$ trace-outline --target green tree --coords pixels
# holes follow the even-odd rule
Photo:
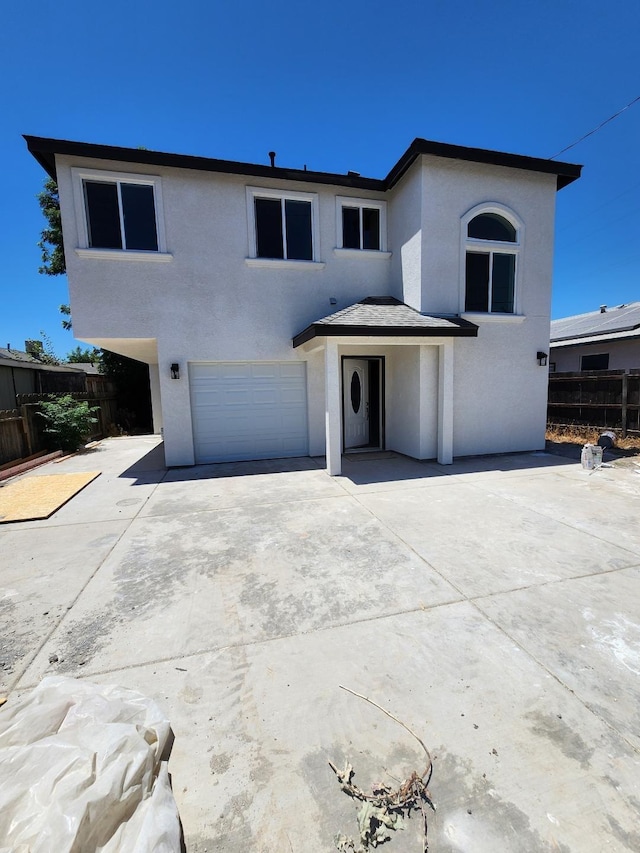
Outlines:
[[[75,349],[68,353],[66,359],[67,363],[89,363],[101,365],[102,353],[100,349],[94,347],[92,348],[82,348],[78,345]]]
[[[75,452],[91,433],[92,425],[98,421],[92,414],[100,407],[90,407],[87,401],[77,401],[70,395],[65,395],[58,397],[51,395],[50,401],[40,402],[40,410],[37,414],[45,420],[46,424],[44,432],[50,436],[53,446],[64,451]]]
[[[68,331],[72,330],[72,325],[70,307],[68,304],[62,304],[58,307],[60,312],[63,316],[63,319],[61,320],[61,324],[64,329]]]
[[[62,233],[60,206],[57,183],[51,178],[47,178],[42,191],[38,195],[38,202],[48,225],[43,230],[38,244],[42,253],[42,265],[38,272],[48,275],[57,275],[64,274],[66,270]]]

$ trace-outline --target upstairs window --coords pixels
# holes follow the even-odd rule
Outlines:
[[[492,211],[480,212],[467,221],[465,240],[465,311],[470,312],[511,314],[515,312],[517,262],[520,245],[518,228],[502,214]]]
[[[386,207],[385,202],[370,201],[338,196],[336,203],[337,241],[338,249],[362,251],[380,252],[386,250]]]
[[[154,193],[153,184],[129,183],[122,181],[106,181],[84,180],[83,185],[87,223],[88,245],[91,248],[158,251],[158,242]]]
[[[273,261],[300,261],[311,262],[316,260],[318,248],[317,219],[318,221],[317,198],[315,194],[281,191],[248,187],[247,192],[247,205],[249,224],[250,259],[262,259],[266,262]]]
[[[380,212],[377,208],[343,206],[342,211],[343,248],[374,250],[380,250]]]
[[[84,258],[163,261],[172,259],[167,253],[164,229],[161,184],[161,179],[156,176],[88,169],[71,168],[72,173],[78,237],[78,246],[75,253]]]
[[[255,198],[255,218],[257,257],[265,258],[301,260],[313,260],[312,240],[312,217],[311,202],[289,199]]]

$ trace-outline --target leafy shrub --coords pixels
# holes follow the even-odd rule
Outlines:
[[[53,397],[48,401],[40,402],[41,411],[37,414],[47,422],[43,431],[52,437],[52,442],[56,448],[71,452],[75,451],[91,433],[92,425],[98,421],[92,414],[100,407],[90,407],[87,401],[76,401],[70,394],[58,397]]]

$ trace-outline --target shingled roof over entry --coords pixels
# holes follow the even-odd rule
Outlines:
[[[439,337],[476,337],[478,333],[478,326],[460,318],[448,318],[424,315],[393,297],[367,297],[361,301],[316,321],[294,337],[292,346],[296,347],[316,337],[332,336]]]

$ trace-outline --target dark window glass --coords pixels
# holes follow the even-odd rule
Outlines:
[[[158,247],[153,187],[149,185],[131,184],[121,183],[121,189],[122,207],[123,211],[126,249],[130,249],[158,251]]]
[[[466,259],[466,291],[465,310],[469,311],[488,312],[489,276],[489,254],[467,252]]]
[[[257,256],[267,258],[284,258],[282,223],[281,201],[277,199],[255,198],[255,205],[256,229]]]
[[[89,241],[89,247],[96,248],[122,249],[122,244],[117,193],[117,185],[113,183],[85,181],[84,188],[86,203]]]
[[[373,208],[363,208],[363,249],[380,250],[380,213],[379,209]]]
[[[501,313],[513,313],[514,305],[515,259],[515,255],[493,253],[492,296],[491,311]]]
[[[360,229],[359,220],[360,212],[358,208],[347,207],[343,207],[342,211],[343,231],[343,248],[360,249]]]
[[[361,405],[362,391],[360,378],[358,373],[354,370],[351,380],[350,392],[352,408],[354,413],[358,413]]]
[[[287,244],[287,259],[312,260],[311,203],[306,201],[298,201],[287,199],[285,203],[286,232]]]
[[[506,242],[516,242],[516,229],[505,218],[493,213],[487,213],[476,216],[468,225],[468,237],[477,239],[492,240]]]
[[[608,370],[609,366],[609,353],[603,353],[601,354],[597,354],[585,355],[581,357],[581,370]]]

